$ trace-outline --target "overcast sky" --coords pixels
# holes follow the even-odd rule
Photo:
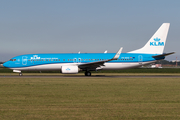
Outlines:
[[[123,48],[123,52],[128,52],[140,48],[146,44],[146,43],[161,25],[162,23],[167,22],[171,23],[164,52],[175,52],[177,53],[168,57],[165,60],[172,60],[176,59],[176,55],[180,60],[180,0],[1,0],[0,3],[0,61],[6,61],[15,56],[23,54],[38,53],[76,53],[80,51],[82,53],[100,53],[106,50],[109,52],[117,52],[121,46]]]

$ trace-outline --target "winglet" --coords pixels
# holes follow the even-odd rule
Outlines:
[[[122,51],[123,47],[121,47],[114,57],[113,56],[112,60],[117,60],[119,57]]]

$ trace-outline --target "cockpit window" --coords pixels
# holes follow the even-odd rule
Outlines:
[[[10,59],[10,61],[16,61],[16,59]]]

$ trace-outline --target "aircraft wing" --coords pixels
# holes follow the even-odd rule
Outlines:
[[[104,63],[109,61],[116,60],[118,59],[121,53],[123,48],[121,47],[114,57],[111,59],[100,61],[86,63],[80,64],[77,66],[81,69],[88,70],[95,70],[97,67],[104,66]]]
[[[173,52],[169,53],[165,53],[160,55],[152,56],[154,58],[164,57],[175,53],[176,52]]]

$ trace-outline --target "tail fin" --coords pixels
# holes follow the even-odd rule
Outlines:
[[[129,52],[130,53],[140,53],[155,54],[162,54],[165,46],[167,36],[170,24],[171,23],[163,23],[161,26],[151,38],[145,45],[145,46],[139,49]]]

